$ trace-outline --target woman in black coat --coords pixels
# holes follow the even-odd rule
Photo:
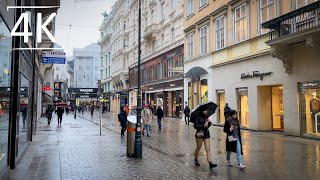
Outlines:
[[[125,130],[126,132],[127,120],[127,115],[125,111],[125,107],[121,107],[121,112],[120,110],[119,118],[120,124],[122,128],[121,129],[121,136],[124,136]]]
[[[199,154],[199,152],[203,143],[204,143],[207,157],[207,161],[209,162],[209,168],[212,169],[213,167],[217,167],[217,164],[213,164],[212,162],[210,150],[210,134],[209,127],[210,127],[212,123],[211,120],[208,119],[207,113],[208,113],[207,109],[201,109],[199,115],[196,119],[194,125],[195,130],[196,128],[195,140],[196,138],[196,144],[197,146],[195,152],[195,158],[194,163],[196,166],[200,166],[200,164],[198,160]]]
[[[233,152],[237,154],[237,158],[240,170],[245,168],[245,166],[243,164],[243,160],[242,155],[243,155],[241,138],[240,125],[240,123],[237,117],[237,112],[233,110],[231,111],[230,112],[230,116],[225,122],[224,127],[224,131],[227,135],[226,141],[226,145],[227,157],[226,156],[228,166],[232,166],[230,159],[231,152]]]

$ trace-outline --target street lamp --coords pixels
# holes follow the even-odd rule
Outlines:
[[[141,68],[141,26],[141,0],[139,0],[138,3],[139,3],[138,18],[138,88],[137,107],[137,122],[135,132],[135,141],[134,152],[135,158],[142,158],[142,147],[141,128],[141,94],[140,96],[141,91],[141,87],[140,83],[141,79],[141,72],[140,74]]]

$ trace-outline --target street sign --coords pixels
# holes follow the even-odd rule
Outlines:
[[[66,56],[65,52],[48,51],[43,51],[42,54],[42,63],[47,64],[65,64],[66,60]]]

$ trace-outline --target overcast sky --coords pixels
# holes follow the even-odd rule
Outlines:
[[[58,44],[63,46],[68,57],[73,55],[73,48],[79,48],[84,47],[92,43],[97,43],[100,37],[99,28],[103,20],[103,16],[100,14],[106,11],[109,15],[111,8],[117,0],[61,0],[61,6],[58,12],[56,19],[56,26],[55,37]],[[70,24],[72,25],[70,30]]]

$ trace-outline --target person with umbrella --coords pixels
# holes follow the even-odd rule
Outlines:
[[[230,112],[230,116],[225,122],[224,127],[224,131],[227,135],[226,141],[226,145],[227,157],[226,156],[228,166],[232,166],[230,159],[231,152],[235,152],[237,155],[237,159],[239,166],[240,171],[246,167],[243,164],[243,160],[242,155],[243,155],[241,139],[240,127],[240,123],[237,117],[237,113],[235,110],[231,110]]]
[[[196,138],[196,143],[195,156],[194,163],[196,166],[200,166],[200,164],[198,160],[200,150],[203,143],[204,143],[206,152],[207,160],[209,164],[209,168],[211,169],[218,166],[212,162],[212,161],[210,149],[210,134],[209,127],[210,127],[212,123],[209,119],[210,116],[215,112],[217,105],[212,102],[208,102],[198,106],[197,108],[192,111],[191,116],[191,121],[194,122],[194,128],[196,129],[195,140]]]

